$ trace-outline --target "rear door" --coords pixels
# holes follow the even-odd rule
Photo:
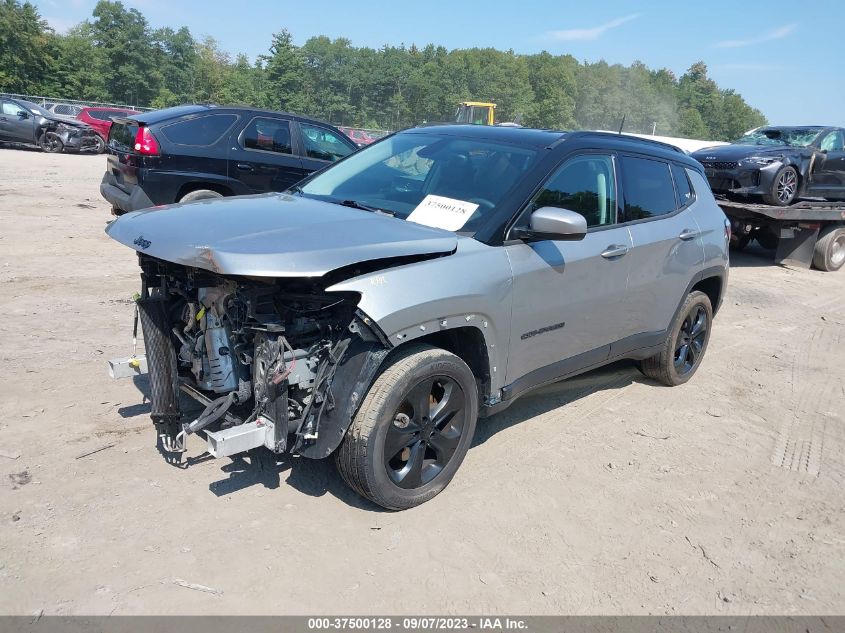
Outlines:
[[[152,128],[153,134],[158,140],[161,147],[163,159],[160,168],[171,172],[196,173],[202,178],[208,175],[211,182],[223,182],[227,179],[228,169],[228,138],[239,118],[236,113],[207,111],[197,114],[179,118],[171,122],[163,122]]]
[[[690,185],[686,171],[661,160],[631,155],[621,155],[620,160],[623,200],[623,218],[630,230],[633,246],[630,256],[631,269],[624,310],[629,315],[626,336],[649,334],[657,336],[666,330],[695,273],[702,268],[704,257],[704,250],[700,227],[695,217],[696,198]],[[632,341],[632,349],[644,346],[641,339]],[[613,350],[614,355],[630,351],[622,348]]]
[[[295,154],[291,121],[269,115],[259,115],[250,118],[244,126],[233,133],[230,140],[229,165],[229,176],[239,180],[251,191],[257,193],[286,190],[304,177],[304,172],[301,159]]]
[[[9,141],[31,143],[35,142],[34,133],[34,115],[12,100],[0,100],[0,139]]]
[[[356,151],[358,147],[355,143],[343,134],[316,124],[300,122],[298,124],[302,162],[306,174],[321,169],[346,156]]]

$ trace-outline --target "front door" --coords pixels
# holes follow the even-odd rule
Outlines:
[[[614,157],[608,154],[587,153],[568,158],[554,173],[533,199],[517,224],[527,224],[529,213],[542,207],[558,207],[581,213],[587,219],[588,233],[581,241],[554,241],[518,242],[506,246],[513,273],[513,309],[510,352],[506,380],[508,384],[536,384],[603,361],[608,357],[611,342],[617,339],[625,319],[622,309],[629,275],[631,240],[628,228],[617,225],[617,193]]]
[[[284,191],[302,179],[304,174],[301,159],[294,154],[290,121],[269,116],[259,116],[251,119],[230,145],[229,160],[229,177],[240,180],[250,190],[255,193],[261,193],[275,191]]]
[[[836,130],[827,134],[820,144],[821,153],[816,155],[812,176],[812,192],[820,194],[845,199],[845,133],[841,130]]]
[[[32,114],[13,101],[2,100],[0,107],[0,137],[4,140],[16,142],[31,143],[35,142],[33,130],[34,126],[34,118]]]

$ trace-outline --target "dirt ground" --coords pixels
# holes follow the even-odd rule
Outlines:
[[[845,614],[845,363],[845,274],[777,268],[761,249],[735,256],[727,295],[703,366],[690,384],[672,389],[649,383],[628,362],[541,390],[480,425],[477,440],[451,486],[433,501],[403,513],[384,513],[346,489],[331,462],[287,458],[278,464],[266,453],[219,461],[202,457],[202,441],[193,438],[186,463],[168,465],[157,451],[141,380],[110,381],[105,361],[131,352],[132,294],[139,287],[134,253],[110,240],[103,231],[111,216],[97,189],[106,162],[103,156],[54,155],[0,148],[0,541],[0,612],[8,614],[368,614],[444,613],[527,614]]]

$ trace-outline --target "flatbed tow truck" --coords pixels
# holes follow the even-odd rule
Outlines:
[[[845,263],[845,202],[832,202],[807,200],[783,207],[737,201],[717,196],[717,202],[731,222],[732,228],[731,247],[741,250],[754,238],[765,248],[775,250],[775,263],[802,268],[814,267],[823,271],[838,271]]]

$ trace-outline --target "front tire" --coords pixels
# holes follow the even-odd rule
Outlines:
[[[39,139],[39,145],[44,152],[49,153],[60,153],[64,150],[64,145],[60,137],[54,132],[45,132]]]
[[[792,204],[797,200],[799,184],[798,172],[792,166],[784,166],[778,171],[773,180],[770,190],[763,195],[763,201],[767,204],[778,206],[787,206]]]
[[[460,358],[443,350],[428,346],[414,346],[398,354],[372,385],[335,456],[336,465],[345,482],[360,495],[385,508],[395,510],[411,508],[431,499],[447,486],[465,457],[473,438],[478,412],[478,388],[472,372]]]
[[[713,317],[712,305],[708,296],[699,290],[689,294],[673,322],[669,335],[660,353],[642,362],[641,371],[648,377],[669,386],[676,386],[686,382],[696,373],[706,351],[709,340]]]

